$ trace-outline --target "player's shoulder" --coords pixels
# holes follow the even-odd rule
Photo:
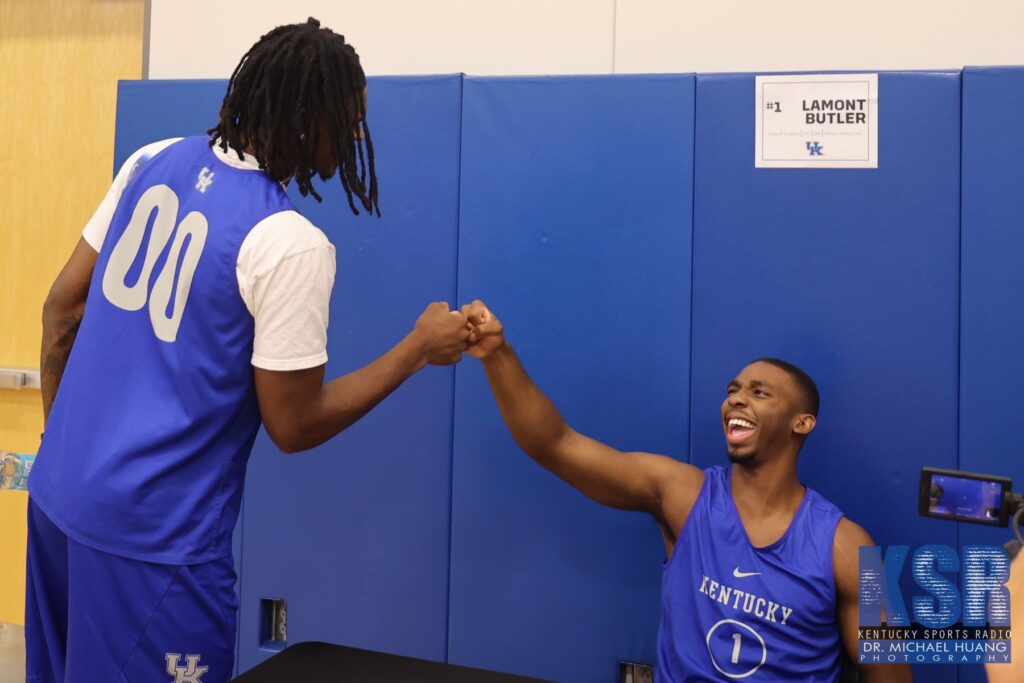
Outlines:
[[[274,244],[285,256],[313,249],[331,247],[331,242],[323,231],[299,212],[292,209],[288,209],[271,214],[260,221],[252,228],[251,235],[255,238],[268,241]]]
[[[668,509],[687,512],[693,507],[705,481],[705,472],[691,464],[666,456],[653,456],[650,462],[651,472],[661,500]]]
[[[116,186],[123,188],[147,162],[154,158],[173,144],[185,138],[177,137],[170,137],[164,140],[159,140],[142,145],[126,159],[119,170],[114,182]]]
[[[148,161],[172,145],[184,139],[180,137],[170,138],[150,143],[139,148],[128,157],[121,167],[117,175],[117,180],[122,186],[128,182]]]
[[[833,546],[833,569],[837,594],[844,600],[856,600],[859,588],[859,550],[861,546],[869,546],[874,545],[872,538],[865,529],[855,522],[844,516],[840,519],[835,531]]]
[[[122,167],[122,169],[130,167],[138,162],[150,159],[174,144],[184,139],[181,137],[173,137],[149,143],[135,150],[128,158]]]
[[[855,549],[865,545],[873,545],[874,543],[869,533],[861,526],[847,517],[844,516],[840,518],[835,530],[834,541],[834,547],[842,547],[846,549],[853,548]]]
[[[658,478],[673,486],[698,491],[703,484],[705,474],[703,470],[688,463],[666,455],[647,454],[650,458],[650,466]]]
[[[256,276],[273,269],[279,263],[293,256],[314,251],[323,253],[325,258],[334,258],[334,247],[324,232],[309,220],[296,211],[290,209],[271,214],[260,221],[251,229],[244,241],[239,254],[239,264]]]
[[[152,156],[157,154],[172,145],[184,139],[183,137],[172,137],[149,143],[139,148],[132,156],[144,155],[148,155]]]

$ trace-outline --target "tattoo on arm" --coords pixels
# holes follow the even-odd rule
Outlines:
[[[44,325],[42,357],[41,364],[41,390],[44,418],[44,425],[47,420],[81,322],[81,316],[69,315],[53,321],[49,325]]]

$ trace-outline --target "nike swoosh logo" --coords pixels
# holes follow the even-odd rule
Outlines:
[[[745,578],[753,576],[761,575],[761,572],[741,572],[737,566],[733,572],[733,576],[737,578]]]

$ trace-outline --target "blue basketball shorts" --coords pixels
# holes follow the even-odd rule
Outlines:
[[[30,499],[28,514],[28,544],[25,630],[27,683],[224,683],[230,680],[234,663],[237,599],[233,589],[236,577],[231,557],[195,565],[171,565],[146,562],[102,552],[75,541],[60,530]]]

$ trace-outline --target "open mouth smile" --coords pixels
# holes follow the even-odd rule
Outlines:
[[[745,442],[750,439],[756,430],[756,424],[751,421],[744,418],[733,417],[726,420],[726,434],[727,442],[732,445],[738,445]]]

